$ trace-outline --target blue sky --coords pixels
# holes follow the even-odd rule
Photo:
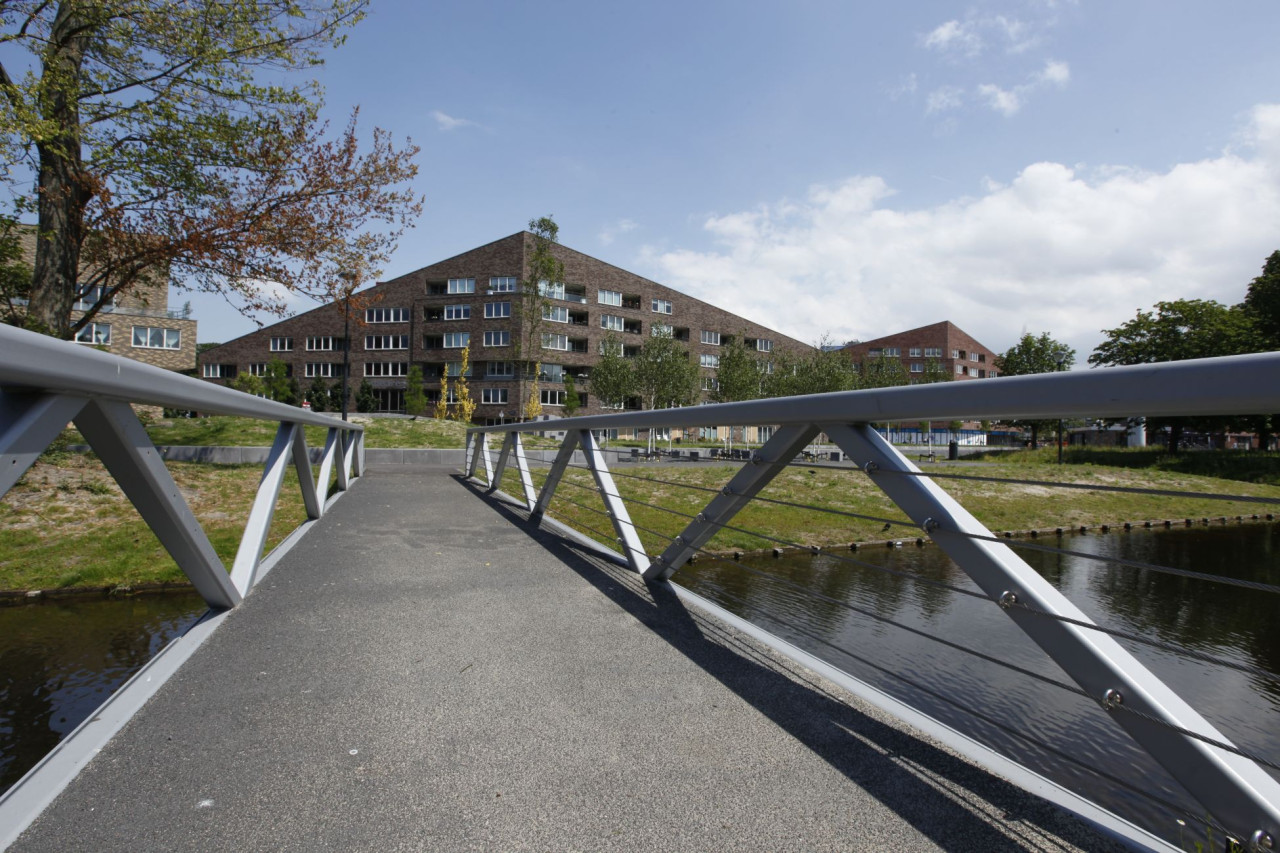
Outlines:
[[[1010,347],[1023,332],[1049,331],[1087,355],[1108,329],[1161,299],[1191,297],[1236,302],[1280,239],[1280,62],[1272,37],[1280,18],[1275,1],[1230,3],[997,0],[969,4],[813,2],[653,2],[429,3],[374,0],[371,13],[319,72],[336,123],[358,103],[363,127],[381,126],[422,146],[417,188],[426,198],[424,213],[381,276],[385,280],[518,231],[533,217],[553,213],[565,244],[803,339],[861,340],[949,318],[996,351]],[[202,341],[224,341],[256,327],[224,306],[193,296]]]

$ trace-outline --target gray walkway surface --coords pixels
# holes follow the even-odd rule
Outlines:
[[[399,465],[372,469],[280,563],[244,603],[12,847],[15,851],[618,850],[712,851],[1102,849],[1111,845],[1056,809],[891,724],[811,674],[781,663],[713,620],[686,609],[673,594],[525,522],[524,516],[438,468]]]

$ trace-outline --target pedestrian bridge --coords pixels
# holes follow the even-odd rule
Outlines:
[[[564,421],[564,441],[536,491],[520,436],[533,425],[495,426],[504,443],[491,451],[485,430],[473,431],[464,468],[364,465],[360,428],[11,329],[0,329],[0,493],[5,492],[71,418],[212,608],[209,616],[166,651],[0,801],[0,844],[13,850],[328,849],[958,849],[1178,849],[1178,845],[1090,802],[1088,790],[1069,790],[682,588],[672,576],[745,506],[819,431],[832,438],[888,494],[903,515],[878,520],[929,535],[974,581],[960,593],[984,602],[1048,654],[1061,672],[1022,672],[1084,699],[1127,734],[1201,806],[1192,840],[1233,838],[1256,850],[1271,850],[1280,828],[1276,763],[1231,742],[1118,644],[1153,642],[1093,623],[868,427],[869,421],[974,417],[1274,412],[1276,356],[803,398]],[[594,438],[623,417],[638,425],[776,423],[779,429],[659,554],[643,544]],[[238,555],[229,572],[221,566],[126,402],[140,401],[275,419],[281,423]],[[549,517],[550,501],[575,461],[589,471],[618,550],[608,550]],[[259,555],[285,470],[297,469],[310,521],[265,561]],[[300,426],[328,426],[326,448],[313,460]],[[1256,583],[1256,594],[1280,594],[1278,585]]]

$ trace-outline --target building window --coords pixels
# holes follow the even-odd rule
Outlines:
[[[565,375],[565,370],[563,365],[555,364],[543,364],[539,376],[540,380],[553,383],[563,383]]]
[[[959,349],[953,349],[951,352],[951,359],[957,359],[962,357]]]
[[[569,347],[568,336],[559,334],[548,334],[544,333],[542,336],[542,348],[546,349],[568,351]]]
[[[715,391],[718,386],[718,381],[715,377],[709,376],[703,376],[701,386],[703,391]]]
[[[367,377],[403,377],[408,375],[408,362],[366,362],[364,365],[364,375]]]
[[[75,342],[97,345],[110,345],[111,329],[110,324],[99,323],[88,323],[75,334]]]
[[[132,326],[132,346],[138,348],[166,349],[175,350],[181,348],[181,330],[155,327]]]
[[[444,348],[464,348],[469,346],[470,333],[466,332],[457,332],[455,333],[446,333],[443,337],[443,344]]]
[[[538,285],[538,291],[540,295],[548,298],[564,300],[565,296],[565,284],[560,282],[552,283],[541,281]]]
[[[623,293],[609,290],[598,290],[598,300],[599,304],[621,307]]]
[[[514,363],[509,361],[499,361],[497,362],[488,362],[486,369],[486,377],[491,378],[509,378],[514,377]]]
[[[662,336],[671,337],[673,333],[673,327],[670,325],[655,323],[651,325],[651,336],[656,337]]]
[[[566,391],[555,389],[540,389],[540,400],[543,405],[550,406],[563,406],[566,398]]]
[[[469,364],[465,374],[462,373],[462,363],[460,362],[448,362],[444,365],[445,369],[445,376],[452,378],[456,378],[464,375],[469,379],[473,373],[473,366]]]
[[[719,355],[704,354],[700,354],[700,366],[704,368],[718,369],[720,360]]]
[[[761,352],[772,352],[772,341],[768,339],[757,339],[756,344],[756,349]]]
[[[979,354],[975,352],[970,352],[969,357],[970,361],[976,362],[980,360],[979,358]]]
[[[368,323],[391,323],[408,322],[409,318],[409,309],[405,308],[370,308],[365,310],[365,321]]]
[[[551,322],[566,323],[570,322],[569,311],[568,307],[550,306],[543,306],[543,319]]]
[[[481,394],[481,403],[488,404],[504,405],[508,403],[508,389],[504,388],[483,388]]]
[[[487,319],[507,318],[511,316],[511,302],[491,302],[484,305],[484,317]]]
[[[267,363],[263,362],[259,362],[257,363],[251,363],[246,366],[246,371],[249,375],[262,377],[267,375]]]
[[[909,357],[913,358],[917,358],[921,357],[921,348],[917,347],[910,347],[909,350]]]
[[[408,349],[409,335],[368,335],[365,340],[365,350],[395,350]]]
[[[305,347],[307,351],[331,351],[335,349],[335,338],[331,336],[307,336]]]
[[[505,330],[499,331],[485,331],[483,341],[484,347],[504,347],[510,345],[510,332]]]
[[[717,346],[721,345],[721,336],[719,332],[704,330],[701,333],[701,344]]]
[[[270,340],[269,350],[273,352],[290,352],[293,348],[292,337],[272,337]]]
[[[967,369],[962,365],[956,365],[955,369],[957,375],[965,375]]]
[[[910,373],[923,373],[923,364],[918,362],[914,362],[910,364]]]
[[[471,313],[471,306],[468,304],[461,304],[457,305],[447,305],[444,309],[444,320],[463,320],[470,319]]]
[[[655,313],[667,314],[668,315],[672,314],[672,304],[670,300],[652,299],[651,304],[651,311]]]
[[[202,372],[203,378],[211,379],[224,378],[232,378],[235,374],[234,364],[211,364],[207,363],[203,365]]]
[[[602,329],[613,331],[624,331],[625,325],[625,319],[620,316],[605,314],[601,314],[600,323]]]
[[[942,358],[943,352],[942,348],[933,347],[935,348],[924,348],[924,357],[929,358]]]
[[[613,355],[622,356],[625,351],[624,345],[619,341],[612,341]],[[606,345],[611,342],[603,340],[599,341],[598,350],[601,356],[609,354],[605,351],[609,348]]]
[[[447,281],[446,293],[451,294],[473,294],[475,291],[475,278],[452,278]]]
[[[87,310],[98,304],[107,294],[107,288],[103,286],[90,286],[78,290],[75,302],[72,307],[76,310]],[[107,297],[103,303],[104,308],[114,305],[114,298]]]
[[[491,277],[489,285],[489,294],[515,292],[517,287],[517,278],[513,276],[505,277]]]
[[[901,351],[899,347],[884,347],[881,352],[882,357],[900,357]]]
[[[308,378],[326,378],[341,377],[343,365],[340,363],[306,363],[304,366],[304,376]]]

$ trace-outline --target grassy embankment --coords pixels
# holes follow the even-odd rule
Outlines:
[[[100,588],[184,581],[184,577],[94,457],[51,452],[0,503],[0,590]],[[929,470],[987,476],[1246,495],[1280,498],[1280,454],[1198,453],[1172,459],[1151,451],[1072,451],[1067,458],[1077,463],[1057,467],[1053,450],[994,455],[989,463],[927,466]],[[1258,504],[1056,489],[1040,486],[938,480],[993,531],[1014,531],[1151,520],[1245,516],[1273,510]],[[172,463],[168,466],[225,564],[232,560],[261,472],[260,466],[219,466]],[[734,525],[801,545],[835,546],[920,535],[908,526],[883,531],[880,523],[757,502],[736,518]],[[763,497],[894,519],[904,517],[861,471],[798,466],[785,472],[764,491]],[[692,515],[711,498],[710,492],[653,482],[657,480],[718,490],[737,470],[731,466],[648,467],[628,464],[617,468],[622,495]],[[246,425],[233,419],[213,418],[155,423],[148,428],[156,442],[166,444],[267,445],[272,440],[274,425]],[[367,443],[372,447],[462,447],[465,431],[460,425],[425,419],[368,419]],[[594,527],[602,541],[612,542],[608,519],[581,506],[603,509],[594,493],[569,485],[559,489],[551,514],[584,530]],[[657,551],[688,522],[686,518],[631,503],[635,523],[656,533],[640,533],[647,549]],[[293,474],[281,493],[268,546],[272,547],[305,518]],[[708,547],[723,551],[771,548],[774,543],[742,533],[724,530]],[[589,474],[573,469],[566,482],[589,485]],[[502,486],[511,495],[519,491],[511,470]],[[535,480],[540,484],[546,468],[535,468]],[[317,431],[308,443],[318,445],[323,436]]]
[[[1086,527],[1169,520],[1234,520],[1276,512],[1274,505],[1187,497],[1177,498],[1031,485],[940,479],[935,481],[995,533]],[[1224,494],[1280,499],[1280,453],[1227,460],[1169,461],[1150,459],[1140,468],[1141,455],[1124,453],[1119,466],[1092,462],[1059,466],[1049,451],[993,455],[992,462],[925,465],[925,471],[998,478]],[[731,525],[800,546],[845,547],[850,543],[910,539],[923,535],[917,528],[896,525],[885,531],[883,523],[756,501],[736,517]],[[761,497],[888,519],[907,519],[861,470],[798,466],[789,468],[761,492]],[[713,497],[710,491],[723,486],[737,469],[728,465],[650,468],[641,465],[615,468],[617,486],[624,499],[636,499],[692,516]],[[571,486],[558,489],[550,514],[612,546],[612,528],[595,491]],[[659,551],[688,524],[689,518],[631,502],[628,507],[639,532],[647,551]],[[773,548],[777,543],[738,531],[724,530],[705,547],[714,551],[756,550]],[[1233,474],[1233,480],[1162,468],[1202,467]],[[565,481],[592,487],[588,472],[571,469]],[[515,474],[508,470],[501,486],[510,495],[520,494]],[[544,468],[534,470],[535,486],[545,478]]]

